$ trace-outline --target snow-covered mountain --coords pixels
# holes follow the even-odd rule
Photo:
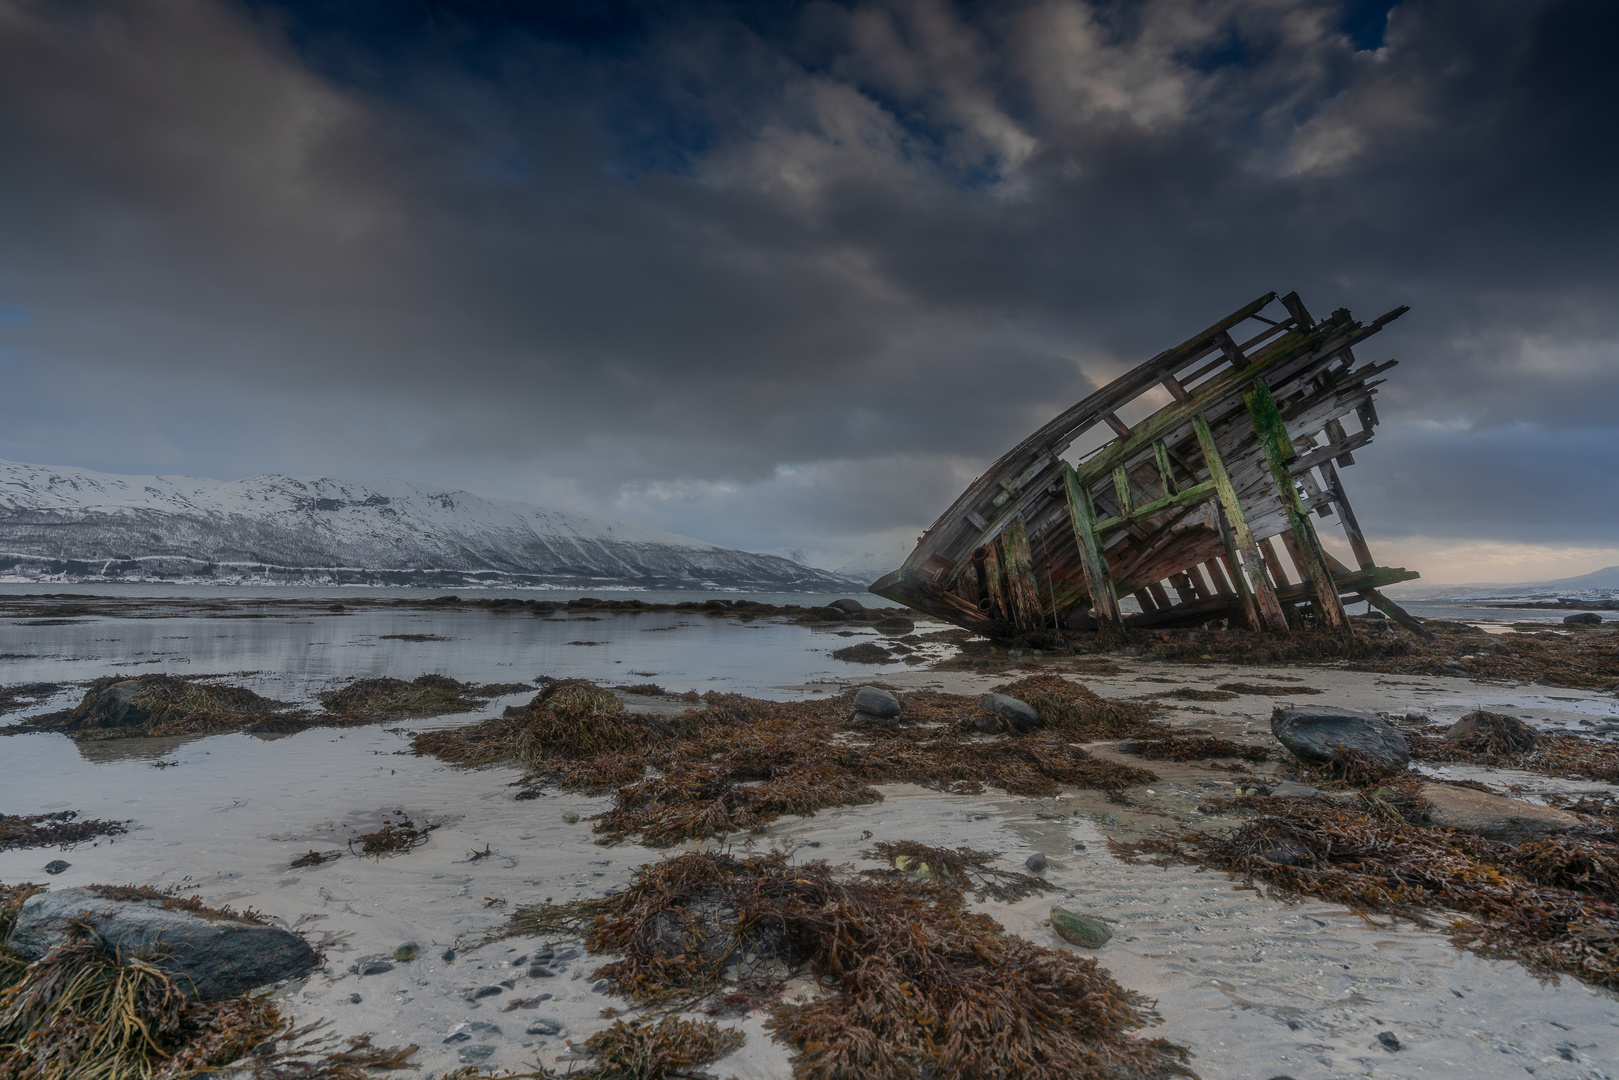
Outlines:
[[[80,469],[0,462],[0,574],[15,578],[251,581],[426,584],[437,585],[479,582],[586,587],[610,584],[832,591],[848,588],[848,580],[777,557],[738,551],[652,528],[395,480],[370,483],[331,477],[305,478],[265,475],[232,482],[187,477],[116,476]]]

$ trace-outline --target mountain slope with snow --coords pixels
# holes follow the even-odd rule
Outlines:
[[[846,580],[781,558],[739,551],[643,526],[395,480],[375,482],[265,475],[232,482],[186,477],[117,476],[79,469],[0,462],[0,571],[11,576],[130,580],[179,577],[441,584],[475,580],[582,587],[601,584],[782,589],[840,589]]]

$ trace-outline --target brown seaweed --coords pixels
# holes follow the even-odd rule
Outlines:
[[[16,848],[29,848],[55,845],[67,850],[84,841],[103,836],[120,835],[127,832],[127,822],[94,819],[79,821],[77,811],[60,811],[38,815],[24,816],[0,814],[0,851]]]
[[[767,1025],[794,1051],[794,1075],[801,1080],[868,1077],[878,1080],[945,1075],[996,1078],[1137,1078],[1188,1075],[1185,1050],[1161,1040],[1138,1039],[1130,1032],[1156,1019],[1147,1002],[1116,984],[1091,958],[1026,941],[963,905],[966,878],[915,880],[909,875],[844,876],[823,862],[792,864],[784,854],[737,856],[712,852],[681,854],[641,868],[623,893],[561,905],[520,906],[511,918],[506,935],[583,935],[590,952],[618,957],[592,973],[633,1002],[666,1008],[732,993],[764,968],[813,979],[821,994],[810,1001],[776,1006]]]
[[[758,830],[779,817],[880,801],[877,784],[905,782],[969,794],[991,784],[1018,795],[1051,795],[1066,787],[1116,790],[1154,781],[1154,773],[1094,757],[1069,741],[1096,732],[1159,733],[1150,709],[1137,703],[1109,701],[1076,684],[1050,676],[1016,685],[1048,716],[1046,727],[1027,735],[984,738],[973,734],[972,722],[979,709],[977,699],[922,690],[904,694],[904,724],[894,729],[851,727],[849,696],[788,704],[710,693],[701,707],[674,718],[627,717],[616,697],[587,683],[560,684],[537,697],[528,709],[466,727],[423,733],[414,739],[414,751],[465,764],[518,763],[532,770],[527,782],[615,796],[615,806],[597,818],[595,829],[610,841],[638,835],[642,843],[662,846],[698,838]]]
[[[1344,904],[1367,917],[1406,918],[1425,926],[1447,921],[1454,943],[1487,956],[1517,960],[1542,975],[1568,974],[1595,985],[1619,989],[1619,864],[1613,844],[1605,837],[1566,835],[1514,844],[1495,842],[1462,832],[1420,824],[1422,806],[1398,787],[1365,792],[1357,802],[1308,797],[1233,800],[1262,812],[1230,833],[1161,834],[1136,844],[1112,844],[1119,855],[1152,855],[1209,866],[1264,885],[1278,896],[1309,895]]]

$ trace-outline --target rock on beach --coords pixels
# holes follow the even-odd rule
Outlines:
[[[882,720],[898,718],[902,712],[902,703],[893,693],[869,685],[858,688],[854,698],[854,709],[863,716]]]
[[[320,956],[301,936],[277,927],[165,907],[159,899],[118,900],[105,897],[88,888],[74,888],[37,894],[25,901],[6,944],[28,960],[38,960],[65,938],[70,920],[84,921],[121,956],[156,947],[168,954],[153,962],[180,977],[180,982],[203,1001],[231,997],[267,984],[304,975],[321,964]]]
[[[1059,906],[1051,909],[1050,916],[1053,929],[1064,941],[1086,948],[1098,949],[1112,938],[1112,932],[1099,920]]]
[[[1044,726],[1044,722],[1037,710],[1024,701],[1007,695],[995,693],[986,693],[981,696],[979,704],[982,709],[999,717],[1016,732],[1023,732]]]
[[[1375,760],[1403,766],[1410,762],[1409,747],[1403,735],[1385,720],[1368,714],[1330,707],[1288,708],[1278,707],[1272,713],[1271,728],[1276,738],[1301,761],[1311,765],[1326,765],[1336,760],[1344,749],[1352,750]]]

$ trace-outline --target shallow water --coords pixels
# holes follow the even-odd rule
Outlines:
[[[302,702],[344,680],[384,675],[407,679],[432,671],[479,683],[529,682],[540,676],[585,678],[612,683],[656,682],[672,692],[719,690],[775,699],[802,695],[805,683],[863,678],[908,666],[851,664],[830,658],[830,651],[882,636],[867,628],[823,630],[770,619],[747,622],[672,612],[560,614],[549,617],[475,609],[353,609],[340,613],[297,611],[268,605],[245,616],[237,611],[155,617],[95,615],[70,619],[0,619],[0,684],[85,682],[106,675],[136,676],[156,672],[190,675],[225,675],[271,698]],[[82,691],[73,691],[32,711],[58,707]],[[923,647],[917,655],[930,656],[943,649]],[[924,622],[918,630],[940,629]]]

